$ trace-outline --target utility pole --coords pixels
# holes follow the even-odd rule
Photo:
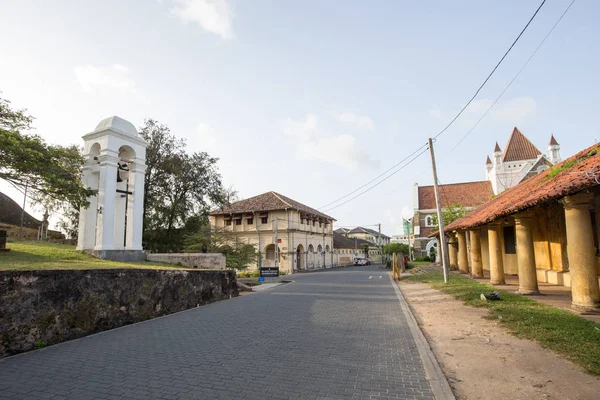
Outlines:
[[[438,182],[433,143],[431,138],[429,138],[429,147],[431,156],[432,166],[434,185],[434,191],[435,195],[439,229],[440,239],[440,252],[442,261],[444,280],[445,284],[448,282],[449,276],[448,265],[446,257],[447,250],[446,245],[446,240],[444,228],[444,221],[443,223],[441,204],[439,192]]]
[[[278,248],[278,217],[275,217],[274,223],[275,225],[274,231],[275,241],[275,268],[278,268],[279,246]]]

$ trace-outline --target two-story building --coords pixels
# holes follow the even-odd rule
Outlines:
[[[334,265],[333,242],[333,223],[335,219],[314,209],[278,193],[272,191],[263,194],[233,203],[210,213],[210,220],[211,226],[234,232],[237,240],[256,246],[259,255],[256,267],[272,267],[277,264],[281,270],[290,273],[300,270],[323,268],[328,268]]]
[[[334,232],[341,234],[350,239],[358,239],[363,240],[363,249],[368,241],[371,245],[368,251],[364,256],[368,257],[373,263],[378,263],[383,261],[382,248],[385,245],[390,243],[391,237],[372,229],[361,227],[360,226],[352,229],[344,228],[339,228]]]
[[[434,218],[437,212],[436,207],[435,195],[433,186],[420,186],[415,182],[414,191],[414,215],[412,220],[414,236],[413,245],[415,257],[423,257],[430,254],[432,247],[437,254],[437,240],[427,237],[437,229]],[[477,181],[475,182],[469,182],[439,185],[440,199],[442,208],[454,205],[459,205],[469,210],[475,209],[490,200],[494,196],[491,181]]]

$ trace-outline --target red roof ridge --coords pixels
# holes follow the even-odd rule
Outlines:
[[[545,170],[496,196],[484,205],[470,212],[461,218],[453,222],[446,227],[447,232],[459,229],[467,229],[473,227],[480,226],[527,209],[587,190],[597,185],[596,177],[588,172],[600,168],[600,144],[594,144],[551,168]]]
[[[538,155],[542,154],[540,150],[515,126],[504,151],[503,156],[503,162],[517,161],[522,160],[536,159]]]
[[[443,186],[460,185],[464,185],[481,183],[490,182],[487,180],[481,180],[479,181],[459,182],[443,184],[439,184],[438,186]],[[429,185],[425,186],[419,186],[419,188],[422,188],[433,187],[433,185]]]

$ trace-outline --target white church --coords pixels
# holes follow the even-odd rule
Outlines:
[[[493,190],[496,195],[512,187],[561,161],[560,152],[560,146],[552,134],[549,142],[547,155],[545,155],[515,127],[503,152],[497,142],[493,154],[493,160],[488,156],[486,162],[486,180],[491,182]]]

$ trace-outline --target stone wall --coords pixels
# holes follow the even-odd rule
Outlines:
[[[230,270],[214,271],[140,270],[111,269],[105,270],[4,271],[0,271],[0,357],[17,353],[137,322],[195,307],[203,304],[238,296],[235,272]]]
[[[220,253],[157,253],[153,254],[147,254],[147,260],[150,261],[177,264],[190,268],[199,268],[222,269],[226,269],[226,260],[224,255]]]

